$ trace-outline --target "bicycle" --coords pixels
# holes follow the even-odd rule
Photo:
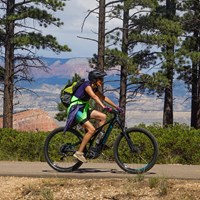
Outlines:
[[[120,117],[120,112],[116,110],[112,110],[111,113],[114,115],[105,124],[97,128],[95,133],[92,137],[84,150],[84,154],[87,159],[94,159],[100,156],[113,129],[114,125],[118,125],[120,131],[114,143],[113,150],[115,161],[122,170],[129,173],[136,173],[138,174],[146,172],[152,168],[155,164],[157,160],[158,152],[158,146],[157,142],[155,138],[150,132],[143,128],[136,127],[130,128],[125,128],[122,124]],[[83,163],[72,156],[78,149],[81,143],[83,136],[79,131],[73,128],[69,129],[68,131],[64,132],[64,127],[60,127],[52,131],[47,137],[45,141],[44,148],[44,152],[45,158],[48,164],[54,169],[59,172],[71,172],[78,169]],[[107,129],[99,144],[95,144],[95,141],[98,135],[103,128],[104,127]]]

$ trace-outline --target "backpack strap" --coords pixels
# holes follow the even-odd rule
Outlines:
[[[84,101],[80,99],[73,95],[71,99],[71,101],[70,105],[79,104],[86,104],[87,102],[88,101]]]

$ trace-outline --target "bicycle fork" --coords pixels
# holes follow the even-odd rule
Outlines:
[[[128,144],[129,148],[130,148],[132,153],[138,153],[139,151],[139,150],[133,143],[130,137],[127,133],[123,131],[121,134],[123,134]]]

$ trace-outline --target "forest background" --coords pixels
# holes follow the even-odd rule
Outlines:
[[[191,127],[200,128],[200,121],[199,114],[200,110],[199,95],[199,20],[198,21],[200,3],[197,1],[180,1],[176,0],[156,1],[158,0],[146,1],[129,0],[121,1],[107,1],[101,0],[96,3],[96,7],[89,10],[86,16],[83,20],[82,27],[87,23],[87,18],[91,15],[96,15],[98,19],[97,30],[95,38],[81,37],[83,39],[96,42],[98,47],[97,52],[90,60],[91,66],[96,67],[101,70],[116,70],[115,73],[119,78],[119,85],[111,90],[118,93],[119,101],[119,105],[126,111],[127,106],[130,102],[134,102],[140,96],[147,94],[154,94],[159,98],[163,99],[163,117],[162,124],[166,126],[174,123],[174,112],[173,108],[174,102],[173,93],[175,80],[181,80],[180,84],[184,84],[191,99]],[[36,0],[28,1],[0,1],[2,15],[0,19],[1,31],[1,51],[2,57],[5,61],[1,68],[1,90],[3,97],[3,109],[4,127],[12,127],[15,94],[27,88],[20,88],[18,83],[25,80],[31,82],[33,79],[31,72],[33,68],[39,68],[47,71],[45,62],[38,56],[35,50],[40,49],[49,49],[56,53],[71,51],[67,44],[60,44],[54,36],[50,34],[44,34],[39,27],[47,28],[50,26],[62,27],[63,23],[54,15],[58,10],[63,11],[65,4],[65,0],[47,1],[49,0],[40,1]]]

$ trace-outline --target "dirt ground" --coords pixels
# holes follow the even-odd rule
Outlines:
[[[135,200],[141,199],[144,200],[155,200],[159,199],[164,200],[195,200],[200,199],[200,180],[175,180],[163,178],[150,178],[148,179],[141,175],[133,178],[113,179],[81,179],[47,178],[38,178],[16,177],[0,177],[0,199],[3,200],[74,200]]]

